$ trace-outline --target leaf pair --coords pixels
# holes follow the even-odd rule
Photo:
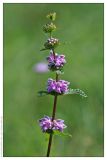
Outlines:
[[[69,91],[63,94],[57,94],[59,95],[66,95],[77,94],[81,96],[86,98],[87,96],[84,91],[83,91],[79,89],[69,89]],[[49,93],[46,91],[39,91],[38,94],[38,96],[53,95],[55,95],[57,93],[55,92]]]

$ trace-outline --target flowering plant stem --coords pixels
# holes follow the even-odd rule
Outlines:
[[[57,101],[57,94],[55,94],[54,99],[53,109],[52,116],[52,122],[55,118],[56,109]],[[53,133],[50,133],[48,145],[47,153],[47,157],[49,157],[52,143],[52,139]],[[58,81],[58,74],[56,72],[56,81]],[[55,60],[55,53],[53,49],[54,62]]]
[[[44,118],[39,119],[39,124],[41,128],[43,133],[48,133],[49,135],[49,140],[48,145],[47,152],[46,156],[49,157],[50,155],[51,150],[52,142],[53,135],[62,135],[71,137],[71,135],[67,133],[64,133],[63,130],[67,127],[64,123],[64,120],[62,119],[56,119],[56,108],[58,96],[77,94],[81,95],[83,97],[87,97],[87,96],[82,90],[78,89],[71,89],[69,88],[70,82],[63,80],[59,79],[59,75],[63,74],[63,68],[66,62],[65,55],[61,54],[55,53],[55,49],[60,43],[59,39],[55,38],[52,37],[53,30],[54,32],[56,28],[52,21],[54,21],[56,17],[56,13],[55,12],[50,14],[46,16],[51,20],[51,23],[49,23],[43,26],[43,30],[44,32],[49,34],[50,37],[48,39],[44,44],[45,49],[44,47],[41,51],[48,50],[50,50],[50,55],[46,58],[48,62],[48,67],[50,71],[54,71],[56,74],[55,80],[51,78],[48,79],[47,84],[47,90],[45,91],[40,91],[39,94],[40,96],[47,95],[51,94],[50,95],[54,96],[54,101],[52,115],[51,117],[47,116],[42,117]]]

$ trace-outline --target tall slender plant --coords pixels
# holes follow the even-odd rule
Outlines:
[[[55,38],[54,38],[52,33],[56,30],[56,26],[53,22],[56,18],[56,14],[55,12],[47,15],[48,20],[49,18],[49,23],[45,24],[43,27],[43,31],[48,34],[49,34],[49,36],[48,40],[44,43],[44,48],[40,51],[49,50],[50,50],[50,55],[46,58],[48,62],[48,67],[50,71],[55,72],[55,80],[54,80],[51,78],[48,79],[47,84],[47,89],[43,91],[40,91],[38,92],[39,96],[50,95],[52,95],[54,98],[53,108],[52,115],[51,117],[47,116],[45,116],[39,120],[39,124],[43,132],[44,133],[48,133],[49,135],[49,140],[48,145],[47,152],[46,156],[49,157],[50,155],[51,147],[52,143],[52,139],[54,134],[65,135],[72,136],[69,134],[62,131],[67,127],[64,123],[64,120],[55,118],[56,113],[56,109],[58,96],[62,96],[70,94],[78,94],[82,96],[83,97],[87,97],[87,96],[82,90],[78,89],[71,89],[69,88],[70,82],[63,80],[60,79],[60,76],[63,72],[63,68],[66,63],[65,56],[66,55],[57,54],[54,49],[60,45],[59,39]]]

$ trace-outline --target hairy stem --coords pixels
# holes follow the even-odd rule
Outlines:
[[[55,118],[56,109],[57,101],[57,93],[54,97],[53,111],[52,114],[52,122]],[[50,133],[48,145],[47,156],[48,157],[49,157],[51,148],[52,140],[53,133]],[[58,81],[58,74],[56,72],[56,81]],[[54,61],[55,59],[55,53],[53,49]]]

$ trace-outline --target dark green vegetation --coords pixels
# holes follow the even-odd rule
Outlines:
[[[53,11],[57,12],[57,18],[56,20],[57,30],[54,34],[64,44],[57,48],[58,53],[63,53],[66,55],[67,63],[64,68],[65,73],[61,78],[71,82],[71,88],[81,88],[88,96],[88,98],[82,98],[78,95],[60,96],[58,97],[58,101],[56,118],[65,119],[65,123],[68,127],[65,131],[69,132],[73,138],[56,136],[53,141],[51,156],[103,156],[103,58],[103,4],[4,4],[4,156],[45,156],[48,143],[46,136],[41,131],[37,121],[39,119],[45,115],[52,116],[53,96],[46,96],[39,98],[37,95],[37,91],[45,89],[47,79],[50,77],[54,78],[54,73],[37,74],[32,69],[34,64],[45,59],[45,57],[49,55],[49,51],[39,52],[43,47],[43,45],[47,38],[42,31],[42,27],[46,21],[45,15],[50,12]]]

